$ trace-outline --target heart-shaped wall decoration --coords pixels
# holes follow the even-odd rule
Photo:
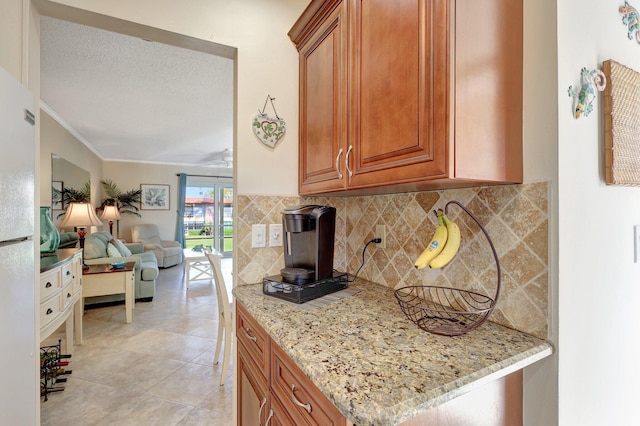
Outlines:
[[[280,118],[272,118],[265,114],[257,114],[253,119],[252,129],[254,133],[262,143],[271,148],[275,147],[278,141],[284,136],[286,129],[286,125],[284,120]]]

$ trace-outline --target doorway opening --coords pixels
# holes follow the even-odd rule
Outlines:
[[[184,222],[185,248],[190,249],[198,245],[215,249],[225,257],[232,257],[234,243],[233,236],[233,184],[231,179],[217,179],[188,176],[184,204]]]

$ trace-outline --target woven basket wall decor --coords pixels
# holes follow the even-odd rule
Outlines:
[[[631,69],[612,60],[603,61],[602,69],[607,79],[607,85],[604,92],[604,106],[605,174],[605,182],[611,185],[640,186],[640,73]]]

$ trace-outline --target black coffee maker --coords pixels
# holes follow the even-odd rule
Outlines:
[[[333,265],[336,211],[335,207],[316,205],[303,205],[286,208],[282,213],[284,237],[284,246],[285,268],[281,270],[283,280],[290,283],[303,284],[331,277],[333,273]]]

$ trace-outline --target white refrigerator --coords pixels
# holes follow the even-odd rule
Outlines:
[[[0,365],[2,365],[4,385],[0,387],[0,423],[10,425],[36,425],[39,396],[39,354],[36,328],[35,249],[33,237],[34,231],[35,209],[34,180],[35,152],[34,96],[4,69],[0,67],[0,346]]]

